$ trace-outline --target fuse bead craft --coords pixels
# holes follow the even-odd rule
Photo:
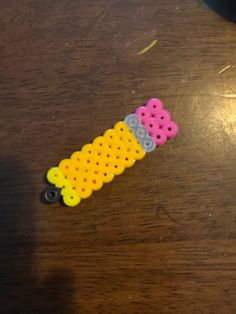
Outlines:
[[[101,136],[96,137],[91,143],[84,145],[80,151],[76,151],[68,158],[61,161],[58,166],[50,169],[47,173],[47,179],[51,186],[46,189],[43,193],[44,200],[50,203],[57,202],[61,197],[65,205],[72,207],[77,205],[84,199],[90,197],[93,192],[101,189],[105,183],[111,182],[115,176],[121,175],[125,169],[133,166],[137,160],[143,159],[147,153],[152,152],[156,147],[164,144],[169,139],[176,136],[178,132],[178,126],[173,120],[172,122],[170,113],[164,109],[162,102],[158,99],[150,99],[146,105],[140,107],[133,113],[126,116],[124,120],[116,123],[113,128],[108,130]]]

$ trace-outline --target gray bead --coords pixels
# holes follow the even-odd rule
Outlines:
[[[147,135],[147,131],[145,127],[141,126],[139,126],[136,130],[135,134],[138,139],[143,140]]]
[[[145,152],[151,152],[156,148],[156,144],[153,140],[148,134],[148,132],[144,126],[142,124],[139,117],[135,114],[132,113],[125,117],[124,121],[133,134],[136,138],[139,143],[143,148]]]
[[[146,153],[147,152],[151,152],[156,148],[156,144],[153,139],[149,136],[148,136],[143,140],[142,145],[142,146]]]
[[[128,127],[130,127],[132,129],[136,128],[140,123],[138,116],[135,114],[130,114],[124,118],[126,119],[124,120]]]

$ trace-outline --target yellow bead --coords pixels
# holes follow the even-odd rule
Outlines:
[[[83,199],[85,199],[91,196],[92,192],[92,189],[90,188],[85,184],[81,184],[76,187],[76,191],[79,197]]]
[[[78,151],[74,152],[71,156],[71,160],[73,160],[76,164],[78,166],[85,163],[85,158],[84,154],[80,151]]]
[[[98,136],[100,137],[96,137],[93,142],[93,144],[95,148],[97,151],[101,151],[105,148],[107,148],[107,143],[103,136]]]
[[[47,173],[47,178],[49,182],[49,183],[54,184],[55,184],[59,181],[63,180],[64,178],[63,174],[62,173],[58,167],[54,167],[50,169],[49,170]]]
[[[88,144],[84,145],[81,152],[84,154],[91,155],[93,154],[95,149],[94,150],[94,145],[92,144]]]
[[[111,168],[111,172],[115,175],[120,175],[124,172],[125,168],[124,163],[121,159],[117,159],[113,158],[111,161],[110,168]]]
[[[103,185],[103,182],[101,177],[97,174],[97,176],[94,172],[92,175],[91,173],[91,188],[95,191],[97,191],[101,189]]]
[[[70,207],[72,207],[78,205],[80,203],[81,199],[75,191],[69,191],[71,192],[67,192],[63,197],[63,200],[66,205]]]
[[[105,140],[106,140],[108,144],[115,142],[113,141],[117,141],[119,140],[119,136],[118,138],[116,131],[114,129],[110,129],[106,131],[103,136]]]
[[[108,167],[105,167],[105,164],[104,166],[102,165],[99,169],[99,175],[102,180],[104,183],[108,183],[112,181],[114,178],[114,174],[109,171]]]
[[[71,171],[73,171],[73,161],[70,159],[66,159],[62,160],[59,164],[59,168],[62,172],[64,175],[70,172]]]

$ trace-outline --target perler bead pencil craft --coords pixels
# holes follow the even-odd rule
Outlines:
[[[133,166],[137,160],[143,159],[146,153],[150,153],[158,146],[165,144],[167,140],[177,135],[178,131],[178,126],[173,120],[172,122],[170,113],[164,109],[162,102],[158,99],[150,99],[146,105],[140,107],[133,113],[126,116],[124,120],[116,123],[113,128],[108,130],[101,136],[96,137],[92,143],[84,145],[81,150],[73,153],[70,158],[62,160],[57,167],[50,168],[47,174],[47,179],[51,185],[43,193],[43,197],[47,202],[52,203],[59,201],[61,197],[65,205],[72,207],[78,205],[82,199],[90,197],[93,192],[101,189],[104,184],[112,181],[114,177],[123,173],[125,169]]]

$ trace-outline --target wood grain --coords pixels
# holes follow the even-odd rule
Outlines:
[[[198,0],[101,0],[97,1],[67,0],[52,1],[38,0],[2,1],[0,15],[0,118],[0,185],[0,314],[55,313],[71,314],[86,313],[205,313],[236,313],[236,83],[235,79],[236,27]],[[62,207],[58,204],[47,206],[39,201],[39,195],[44,186],[43,178],[45,171],[117,122],[149,98],[160,97],[181,127],[180,135],[148,156],[134,167],[75,208]],[[158,44],[142,56],[136,54],[157,38]],[[219,74],[226,66],[231,66],[224,72]]]

